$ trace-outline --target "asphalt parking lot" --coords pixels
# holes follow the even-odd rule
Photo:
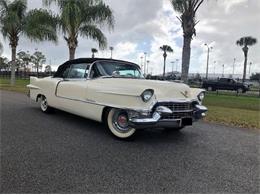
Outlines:
[[[1,109],[1,142],[0,193],[7,193],[260,193],[260,146],[260,133],[256,130],[248,130],[201,122],[178,133],[168,132],[161,130],[149,130],[139,131],[134,140],[130,141],[121,141],[113,138],[105,130],[103,125],[83,118],[59,111],[50,115],[42,114],[36,103],[30,102],[26,95],[10,92],[0,91]]]

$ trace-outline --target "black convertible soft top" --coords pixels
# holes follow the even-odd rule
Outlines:
[[[59,67],[57,71],[54,75],[54,77],[61,77],[62,74],[64,70],[65,69],[69,66],[73,64],[86,63],[91,64],[97,61],[102,61],[102,60],[114,62],[119,62],[123,63],[132,64],[139,67],[140,68],[138,65],[131,62],[120,60],[113,59],[107,58],[80,58],[76,59],[67,61],[61,65]]]

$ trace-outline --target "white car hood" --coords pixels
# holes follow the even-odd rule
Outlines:
[[[165,81],[160,81],[140,79],[113,78],[105,78],[101,79],[91,80],[93,87],[98,88],[100,93],[124,95],[129,96],[140,96],[143,92],[144,90],[149,89],[153,89],[157,100],[162,101],[166,101],[174,99],[188,99],[192,98],[191,95],[189,86],[185,84]]]

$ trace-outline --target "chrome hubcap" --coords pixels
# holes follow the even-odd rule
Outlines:
[[[114,128],[120,132],[121,132],[125,133],[129,131],[130,129],[128,122],[128,118],[127,113],[126,113],[122,111],[118,111],[114,114],[113,119],[113,124]]]
[[[48,104],[46,98],[43,98],[41,101],[41,107],[44,112],[48,107]]]

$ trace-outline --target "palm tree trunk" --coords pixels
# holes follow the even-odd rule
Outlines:
[[[184,36],[183,50],[182,55],[182,73],[181,78],[186,84],[188,81],[188,77],[190,61],[190,57],[191,49],[190,47],[192,38],[187,36]]]
[[[244,64],[243,79],[243,83],[244,83],[246,79],[247,69],[247,62],[248,52],[248,48],[246,45],[243,49],[245,60],[244,59]]]
[[[11,67],[11,82],[10,82],[12,86],[15,85],[15,76],[16,62],[16,46],[12,46],[11,51],[12,49],[11,53],[12,51],[11,56],[12,60]]]
[[[74,47],[69,47],[69,59],[71,60],[75,59],[75,54],[76,48]]]
[[[163,55],[164,59],[164,64],[163,73],[163,77],[165,80],[165,75],[166,63],[166,59],[167,55],[165,51]]]

